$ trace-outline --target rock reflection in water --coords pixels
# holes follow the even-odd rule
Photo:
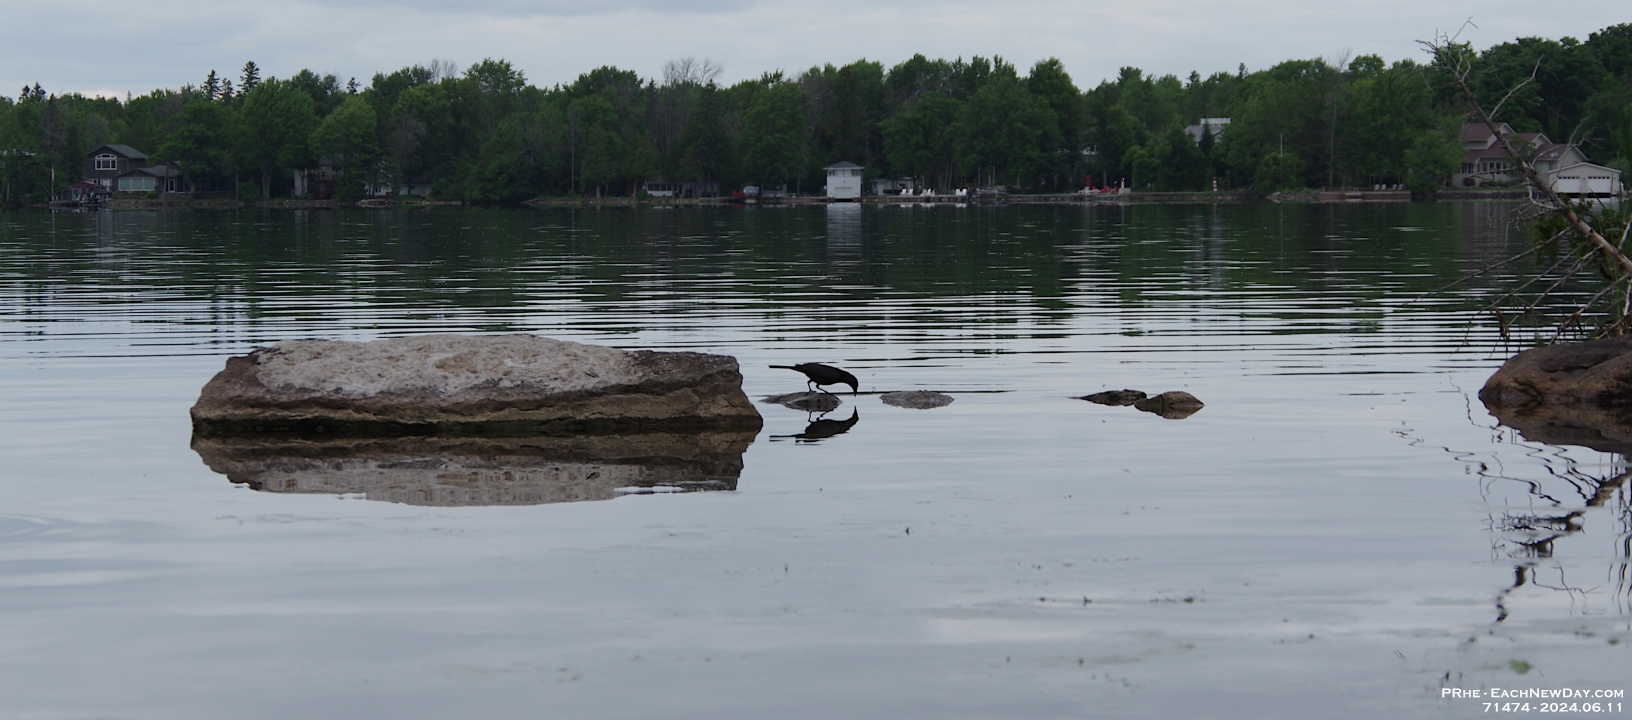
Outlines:
[[[508,438],[445,438],[425,437],[342,440],[314,440],[194,437],[192,446],[208,467],[232,481],[262,492],[362,495],[365,499],[426,506],[523,505],[610,499],[628,493],[680,491],[735,490],[743,467],[743,454],[756,435],[752,432],[716,432],[712,433]]]
[[[1506,556],[1515,562],[1512,585],[1501,592],[1497,599],[1498,623],[1508,618],[1507,598],[1526,585],[1585,595],[1587,591],[1568,583],[1560,565],[1556,585],[1537,577],[1538,562],[1553,558],[1557,541],[1584,531],[1586,516],[1596,508],[1613,507],[1621,525],[1617,544],[1620,556],[1609,569],[1608,577],[1615,585],[1614,595],[1618,604],[1632,596],[1632,510],[1623,491],[1632,475],[1627,458],[1632,454],[1632,416],[1622,411],[1582,404],[1556,405],[1544,404],[1518,408],[1489,408],[1501,425],[1517,431],[1527,441],[1552,445],[1578,446],[1616,455],[1609,473],[1592,474],[1561,456],[1563,466],[1553,469],[1552,476],[1565,481],[1579,502],[1536,481],[1525,481],[1538,505],[1554,508],[1553,512],[1505,512],[1491,523],[1510,549]],[[1478,474],[1493,479],[1506,479],[1484,466]]]
[[[765,403],[778,404],[792,409],[826,413],[838,408],[843,401],[831,393],[825,392],[801,392],[767,397],[761,401]]]

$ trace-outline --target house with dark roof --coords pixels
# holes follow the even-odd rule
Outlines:
[[[171,193],[188,191],[183,174],[174,164],[166,163],[160,165],[136,167],[114,178],[110,189],[115,192],[150,192]]]
[[[87,154],[85,169],[85,182],[94,183],[113,193],[177,193],[199,198],[206,197],[221,198],[234,196],[231,178],[193,177],[191,183],[176,163],[164,163],[149,165],[149,156],[127,145],[104,144]]]
[[[85,160],[84,177],[87,181],[96,183],[113,190],[113,180],[138,168],[145,167],[148,161],[147,155],[127,145],[115,144],[104,144],[91,151]]]
[[[1461,135],[1466,155],[1460,171],[1451,175],[1451,186],[1456,187],[1476,187],[1491,183],[1507,184],[1519,182],[1523,179],[1513,172],[1513,163],[1496,134],[1484,123],[1468,123],[1463,126]],[[1518,133],[1505,123],[1498,125],[1502,137],[1508,138],[1520,152],[1528,153],[1536,170],[1544,176],[1560,168],[1587,162],[1586,157],[1576,145],[1554,143],[1542,133]]]

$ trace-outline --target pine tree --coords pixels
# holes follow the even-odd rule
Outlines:
[[[361,87],[355,77],[352,77],[348,82],[346,86],[348,93],[354,95],[358,93]]]
[[[220,86],[216,71],[212,69],[209,73],[203,85],[203,91],[205,95],[209,100],[214,101],[218,96],[220,92]]]
[[[243,68],[240,86],[240,90],[241,94],[247,94],[255,88],[260,82],[260,71],[257,65],[252,61],[248,61]]]

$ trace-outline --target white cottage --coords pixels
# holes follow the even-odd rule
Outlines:
[[[862,193],[862,186],[863,166],[846,161],[842,161],[824,168],[827,173],[826,195],[831,199],[852,200],[858,200]]]

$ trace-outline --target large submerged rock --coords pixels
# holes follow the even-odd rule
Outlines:
[[[1616,338],[1541,347],[1521,352],[1503,364],[1478,393],[1481,400],[1500,423],[1518,430],[1528,439],[1539,442],[1584,446],[1605,452],[1632,453],[1632,338]]]
[[[741,388],[742,377],[734,357],[685,352],[626,351],[523,334],[492,336],[429,335],[360,342],[308,340],[285,341],[227,361],[226,368],[207,383],[191,412],[195,436],[206,437],[276,434],[307,436],[387,437],[407,435],[466,436],[510,436],[759,430],[762,420]]]

